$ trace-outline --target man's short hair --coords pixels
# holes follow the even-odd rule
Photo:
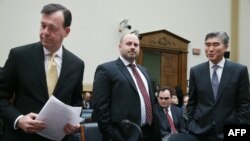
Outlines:
[[[50,15],[51,14],[58,11],[62,11],[64,16],[64,21],[63,26],[66,27],[70,27],[72,19],[72,16],[70,10],[63,6],[59,4],[52,3],[50,4],[45,5],[41,11],[42,14]]]
[[[229,43],[229,37],[226,32],[218,31],[220,32],[211,32],[206,35],[205,40],[206,42],[207,39],[216,37],[220,38],[225,45],[228,45]]]

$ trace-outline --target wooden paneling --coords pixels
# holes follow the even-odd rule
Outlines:
[[[179,68],[178,63],[179,62],[178,59],[178,54],[174,53],[170,53],[164,52],[162,54],[162,64],[161,71],[162,69],[161,78],[161,84],[162,86],[166,86],[169,85],[167,86],[175,87],[178,83],[178,72]]]
[[[188,45],[189,41],[166,30],[158,30],[160,31],[156,31],[144,33],[140,34],[140,47],[141,47],[139,56],[137,59],[137,63],[144,65],[144,60],[148,60],[144,58],[144,51],[149,51],[156,52],[160,53],[161,57],[161,70],[159,70],[160,74],[160,85],[163,86],[169,86],[174,87],[178,85],[180,85],[184,93],[186,93],[187,85],[187,61]]]

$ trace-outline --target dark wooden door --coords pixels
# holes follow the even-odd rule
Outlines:
[[[174,88],[178,85],[180,85],[184,94],[186,93],[187,89],[187,53],[187,48],[189,41],[178,36],[172,33],[165,30],[156,31],[140,34],[141,39],[140,40],[140,47],[141,47],[139,56],[137,59],[137,63],[142,65],[149,69],[154,84],[159,84],[162,86],[170,86]]]

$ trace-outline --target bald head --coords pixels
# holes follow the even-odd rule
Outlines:
[[[139,41],[138,37],[134,34],[126,34],[121,37],[119,47],[121,56],[129,62],[132,63],[134,62],[136,58],[139,54],[140,47],[139,46]]]
[[[130,34],[126,34],[122,35],[122,37],[120,39],[120,45],[122,43],[125,37],[127,37],[131,36],[138,39],[139,40],[138,36],[134,34],[128,33]]]

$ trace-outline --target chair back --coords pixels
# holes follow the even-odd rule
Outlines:
[[[99,129],[98,126],[99,125],[95,122],[96,123],[87,123],[81,124],[80,130],[81,132],[81,141],[102,141],[102,134]]]
[[[82,109],[81,116],[83,118],[90,118],[92,114],[93,110],[94,109]]]
[[[91,122],[92,120],[91,119],[93,111],[93,109],[82,109],[81,117],[84,119],[83,123]]]

